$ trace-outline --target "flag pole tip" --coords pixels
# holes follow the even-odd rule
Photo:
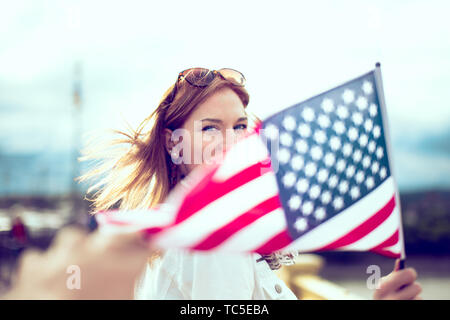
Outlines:
[[[381,65],[380,62],[376,62],[376,67],[379,68],[380,68]]]

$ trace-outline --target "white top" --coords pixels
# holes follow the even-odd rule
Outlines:
[[[152,267],[149,263],[135,286],[135,299],[142,299],[161,300],[165,299],[174,300],[252,300],[298,299],[295,295],[271,269],[265,260],[257,261],[261,256],[257,254],[204,252],[175,249],[169,249],[159,258],[152,262]],[[189,188],[189,182],[185,178],[179,182],[183,188]]]
[[[145,271],[135,285],[135,299],[144,299],[195,300],[199,299],[210,300],[247,300],[298,299],[295,295],[271,269],[265,260],[256,262],[261,256],[257,254],[240,254],[209,252],[196,252],[174,249],[169,249],[162,257],[155,259],[151,268],[148,264]]]

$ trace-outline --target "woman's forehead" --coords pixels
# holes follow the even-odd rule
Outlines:
[[[191,116],[196,120],[201,120],[204,118],[208,118],[219,119],[225,121],[235,121],[238,119],[246,116],[244,105],[239,97],[231,88],[225,88],[218,91],[213,94],[200,104],[196,107]]]

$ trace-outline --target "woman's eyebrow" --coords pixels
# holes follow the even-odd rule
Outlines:
[[[210,118],[206,118],[201,120],[202,121],[207,121],[219,123],[223,123],[223,121],[219,119]],[[248,119],[247,117],[240,117],[240,118],[236,120],[236,122],[245,121],[249,120]]]
[[[223,121],[219,119],[207,118],[200,120],[203,121],[209,121],[218,123],[222,123]]]
[[[245,121],[249,120],[248,119],[247,117],[242,117],[238,119],[237,118],[236,122]]]

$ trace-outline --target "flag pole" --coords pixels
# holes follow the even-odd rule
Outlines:
[[[395,198],[399,211],[399,217],[400,221],[399,230],[399,239],[401,243],[401,255],[399,264],[398,269],[400,270],[404,269],[406,257],[404,240],[402,220],[401,206],[397,183],[395,177],[394,170],[393,166],[392,151],[388,120],[383,87],[381,73],[381,66],[378,61],[374,72],[375,78],[376,89],[378,94],[380,107],[382,114],[382,121],[386,139],[386,143],[387,155],[390,167],[391,174],[394,178],[395,192]]]

